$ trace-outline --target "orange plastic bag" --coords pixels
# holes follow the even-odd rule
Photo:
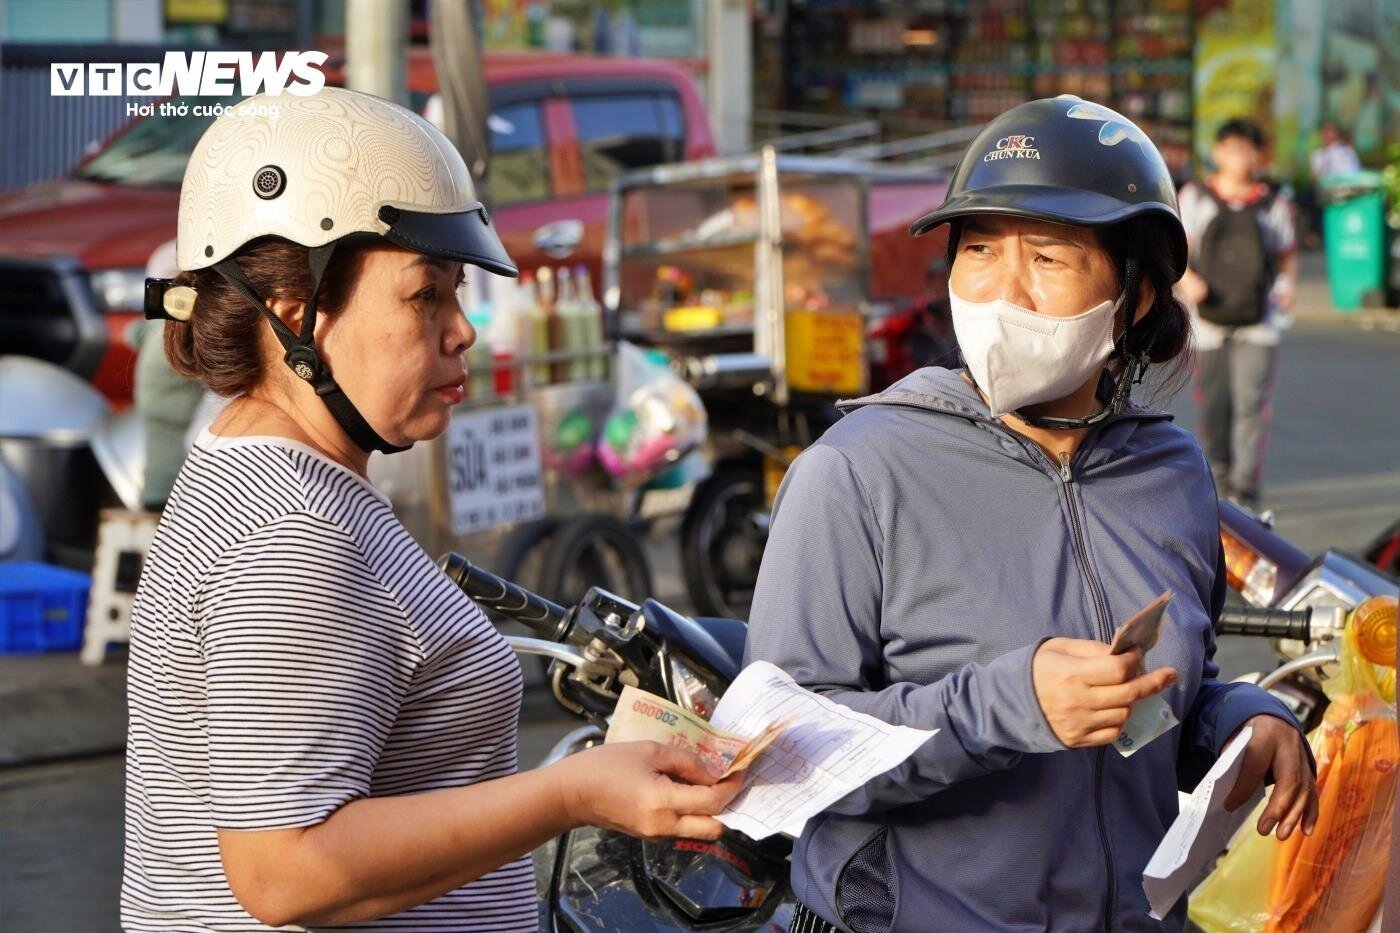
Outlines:
[[[1400,743],[1392,715],[1360,719],[1353,697],[1344,697],[1333,701],[1319,730],[1323,748],[1318,755],[1319,820],[1311,837],[1298,832],[1280,845],[1270,884],[1268,933],[1318,933],[1366,929],[1381,900],[1384,890]]]
[[[1361,933],[1371,924],[1383,895],[1395,801],[1400,745],[1396,730],[1394,654],[1387,664],[1374,663],[1373,643],[1357,641],[1362,626],[1349,625],[1343,639],[1337,674],[1324,685],[1331,701],[1321,725],[1308,737],[1318,765],[1319,819],[1311,837],[1297,832],[1285,842],[1255,833],[1258,812],[1247,821],[1229,852],[1191,897],[1189,915],[1193,922],[1210,933]]]

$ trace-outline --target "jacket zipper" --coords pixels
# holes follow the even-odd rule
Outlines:
[[[1062,456],[1059,465],[1060,486],[1070,521],[1077,556],[1094,603],[1100,639],[1105,642],[1111,642],[1112,634],[1105,597],[1100,582],[1094,572],[1088,557],[1082,522],[1073,495],[1073,464],[1071,458]],[[1106,747],[1099,747],[1095,751],[1093,763],[1094,775],[1096,823],[1107,872],[1107,891],[1104,930],[1111,931],[1113,913],[1116,903],[1116,872],[1110,844],[1104,807],[1104,791]],[[1081,442],[1080,451],[1086,446]]]
[[[1082,439],[1073,458],[1062,456],[1057,463],[1037,444],[1025,442],[1012,431],[1001,429],[1057,474],[1066,510],[1069,517],[1077,559],[1093,600],[1100,640],[1111,644],[1112,630],[1104,591],[1089,560],[1082,523],[1072,490],[1074,461],[1090,446],[1090,442],[1104,425],[1100,424]],[[1117,896],[1116,872],[1110,842],[1104,805],[1106,746],[1095,749],[1093,763],[1096,824],[1107,873],[1107,893],[1103,925],[1104,933],[1112,933],[1112,922]]]

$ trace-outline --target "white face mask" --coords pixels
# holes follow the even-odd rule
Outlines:
[[[978,386],[985,395],[994,418],[1029,405],[1065,398],[1100,372],[1114,349],[1114,320],[1121,301],[1106,301],[1074,317],[1057,317],[1037,313],[1004,300],[970,303],[949,290],[953,326],[965,361]]]

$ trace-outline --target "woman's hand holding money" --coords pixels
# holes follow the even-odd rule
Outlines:
[[[1130,714],[1133,703],[1170,687],[1178,678],[1174,669],[1165,668],[1141,674],[1142,652],[1136,649],[1117,655],[1110,654],[1110,646],[1100,641],[1053,637],[1042,644],[1032,661],[1032,678],[1037,700],[1055,736],[1068,748],[1077,748],[1111,744],[1117,739]]]
[[[566,811],[574,825],[592,825],[650,839],[677,837],[717,839],[725,829],[714,817],[742,790],[742,771],[717,782],[696,753],[647,741],[597,746],[566,758],[554,765]]]

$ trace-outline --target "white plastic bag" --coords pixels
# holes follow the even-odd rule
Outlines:
[[[618,347],[615,369],[617,388],[616,400],[605,423],[598,449],[598,460],[607,472],[629,484],[642,481],[671,466],[704,441],[707,430],[707,415],[699,395],[666,365],[664,355],[650,353],[623,341]]]

